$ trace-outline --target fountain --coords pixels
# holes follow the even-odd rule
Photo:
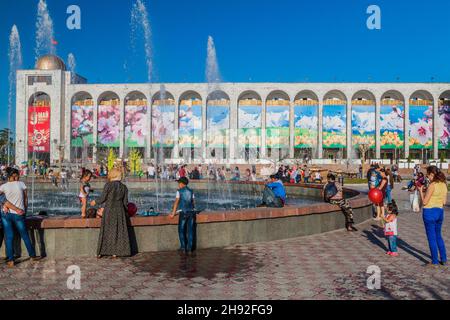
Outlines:
[[[68,56],[67,63],[68,61],[69,70],[71,73],[71,83],[73,84],[75,79],[76,65],[76,61],[75,57],[73,53],[69,53]]]
[[[132,7],[131,14],[131,33],[130,31],[131,47],[134,55],[135,53],[137,37],[142,32],[143,41],[147,70],[147,81],[150,83],[152,79],[153,67],[152,57],[151,34],[151,29],[149,20],[148,16],[148,12],[144,3],[142,0],[136,0]]]
[[[35,54],[36,60],[43,55],[48,54],[56,55],[56,48],[54,44],[54,36],[53,21],[48,10],[45,0],[39,0],[37,13],[36,32],[36,41]]]
[[[9,60],[9,78],[8,76],[9,84],[8,107],[8,142],[11,138],[10,136],[13,122],[12,115],[13,104],[15,95],[16,87],[16,71],[21,67],[22,63],[22,58],[21,45],[19,33],[16,25],[13,25],[9,39],[9,50],[8,54]],[[10,143],[8,143],[7,158],[8,164],[11,164],[10,157],[11,154],[10,149]]]

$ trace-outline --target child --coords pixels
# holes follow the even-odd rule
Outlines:
[[[388,214],[382,219],[386,222],[384,230],[386,236],[388,240],[388,244],[389,250],[387,254],[394,257],[398,256],[397,247],[397,235],[398,237],[397,221],[398,209],[394,199],[392,203],[388,204],[387,209]]]
[[[86,214],[89,195],[91,191],[89,181],[90,181],[92,176],[92,172],[89,170],[84,170],[83,174],[80,180],[80,189],[79,198],[82,206],[81,209],[81,216],[82,218],[86,218]]]

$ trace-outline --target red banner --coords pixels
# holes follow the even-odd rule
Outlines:
[[[31,105],[28,110],[28,148],[29,152],[46,153],[50,152],[50,106],[42,106],[36,107]]]

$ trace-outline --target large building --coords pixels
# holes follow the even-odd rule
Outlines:
[[[16,162],[21,163],[35,158],[55,163],[61,161],[73,163],[82,162],[98,162],[104,160],[112,148],[119,157],[126,159],[131,150],[138,150],[146,160],[153,159],[171,162],[191,162],[249,163],[273,159],[295,159],[307,157],[311,159],[360,159],[363,153],[374,159],[429,159],[450,158],[450,83],[222,83],[213,85],[204,83],[130,84],[88,84],[85,79],[67,70],[63,61],[55,56],[44,56],[38,60],[34,70],[20,70],[17,74],[16,125]]]

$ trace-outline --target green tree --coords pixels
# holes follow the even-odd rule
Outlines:
[[[13,137],[13,134],[10,129],[6,128],[0,130],[0,162],[4,163],[8,162],[8,151],[9,153],[9,161],[10,163],[14,163],[14,153],[15,155],[14,149],[15,145]]]
[[[112,170],[114,167],[115,163],[117,159],[117,156],[112,148],[110,148],[108,153],[107,164],[108,172]]]
[[[139,174],[141,171],[141,163],[142,157],[139,151],[135,149],[132,149],[130,153],[129,160],[129,166],[130,172],[134,175]]]

